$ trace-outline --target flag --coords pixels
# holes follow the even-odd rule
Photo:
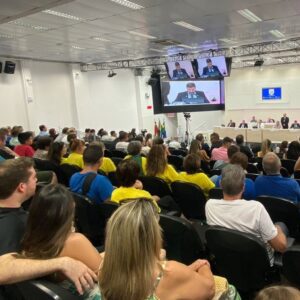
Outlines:
[[[161,138],[167,138],[166,129],[165,124],[165,120],[161,125],[160,130],[160,134]]]
[[[158,136],[159,134],[159,129],[156,122],[154,124],[154,136]]]

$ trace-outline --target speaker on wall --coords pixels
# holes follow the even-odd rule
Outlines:
[[[15,70],[15,63],[10,61],[6,61],[5,64],[4,69],[4,73],[10,74],[14,74]]]

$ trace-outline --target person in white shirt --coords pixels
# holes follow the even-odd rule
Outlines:
[[[223,190],[224,199],[220,200],[211,199],[207,202],[205,210],[208,225],[216,225],[235,230],[255,235],[266,244],[266,248],[270,259],[270,264],[272,265],[274,261],[274,250],[280,252],[285,252],[287,245],[287,240],[285,235],[282,230],[278,225],[274,225],[268,213],[264,207],[260,202],[252,200],[248,201],[242,199],[242,195],[244,190],[244,185],[245,173],[241,166],[237,165],[227,165],[222,171],[221,186]]]
[[[128,142],[128,133],[124,131],[120,131],[119,136],[119,140],[116,144],[115,149],[118,150],[122,151],[127,152],[127,148],[129,143]]]

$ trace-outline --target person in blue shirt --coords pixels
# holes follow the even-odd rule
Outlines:
[[[250,179],[249,178],[245,178],[244,183],[245,187],[244,185],[243,199],[248,200],[252,200],[256,199],[256,193],[255,186],[254,182]],[[236,152],[231,158],[230,160],[230,164],[236,165],[240,165],[245,171],[247,168],[248,162],[248,158],[244,153],[240,152]],[[216,183],[216,187],[220,187],[220,182],[223,176],[219,176],[217,179]]]
[[[83,153],[84,169],[80,172],[76,173],[71,177],[70,182],[70,187],[71,191],[80,194],[84,194],[88,197],[97,204],[99,204],[105,201],[110,199],[112,192],[114,188],[108,178],[104,176],[97,173],[98,170],[102,162],[103,152],[103,148],[101,144],[93,144],[86,148]],[[85,181],[90,181],[88,180],[92,180],[88,189],[85,194],[83,188],[85,184]]]
[[[266,174],[257,177],[255,181],[255,187],[257,195],[258,196],[264,195],[268,196],[279,197],[287,199],[296,203],[300,202],[300,189],[299,185],[296,180],[290,178],[284,177],[280,175],[281,162],[279,158],[275,153],[269,152],[264,157],[262,162],[263,168]]]

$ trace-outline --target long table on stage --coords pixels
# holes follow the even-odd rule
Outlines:
[[[244,137],[246,142],[251,143],[261,143],[265,139],[269,139],[275,143],[279,143],[282,141],[286,141],[290,142],[295,140],[299,141],[300,133],[300,129],[248,129],[240,128],[224,127],[216,126],[214,128],[214,132],[218,133],[222,139],[227,136],[233,139],[235,139],[237,135],[242,134]]]

